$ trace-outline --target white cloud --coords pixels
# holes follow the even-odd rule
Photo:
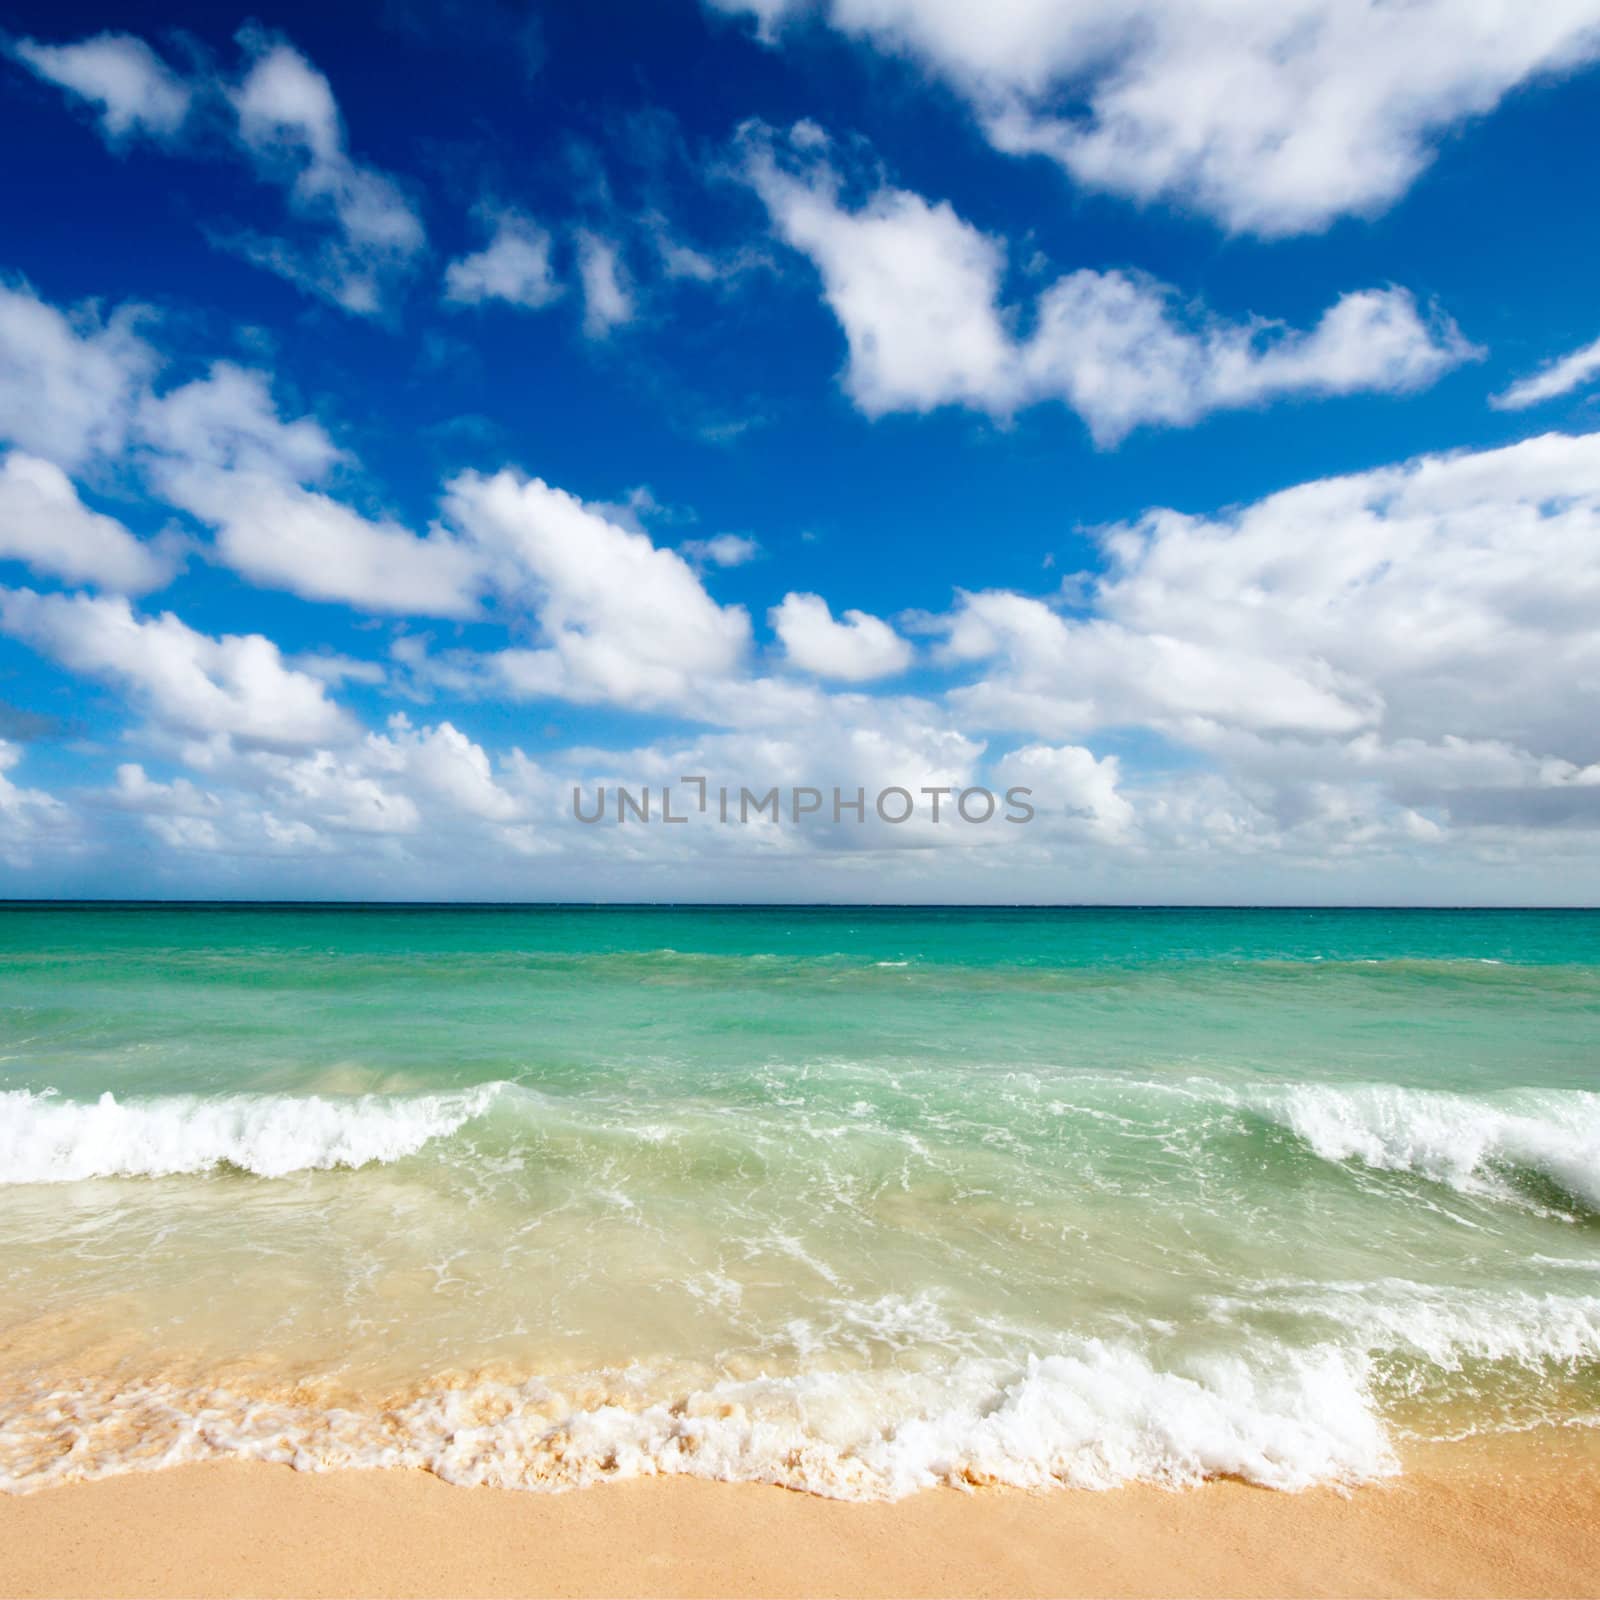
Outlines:
[[[182,732],[284,747],[344,740],[352,726],[315,678],[285,667],[275,643],[258,634],[211,637],[193,630],[170,612],[153,619],[139,618],[123,598],[39,594],[27,589],[0,589],[0,628],[34,646],[71,671],[118,685],[163,725]]]
[[[1511,384],[1506,390],[1491,398],[1491,404],[1498,409],[1521,410],[1570,392],[1587,384],[1600,372],[1600,338],[1550,363],[1535,373]]]
[[[1370,289],[1343,295],[1308,333],[1258,318],[1236,324],[1179,304],[1175,291],[1140,274],[1081,270],[1059,279],[1040,294],[1031,311],[1032,332],[1018,334],[1029,308],[1001,303],[1007,256],[1003,244],[959,217],[949,205],[881,184],[858,208],[848,206],[819,130],[802,123],[783,146],[759,125],[744,129],[745,172],[785,241],[811,258],[821,273],[825,298],[845,333],[850,353],[843,385],[867,415],[961,403],[1000,416],[1055,398],[1081,414],[1098,443],[1111,446],[1140,424],[1189,425],[1211,411],[1254,405],[1276,396],[1411,392],[1477,354],[1448,318],[1425,318],[1403,288]]]
[[[289,663],[293,669],[309,674],[335,689],[352,682],[375,687],[383,686],[388,682],[389,674],[383,663],[324,651],[317,651],[293,657]]]
[[[84,505],[68,477],[52,463],[15,450],[0,458],[0,558],[22,560],[37,572],[127,593],[140,593],[167,583],[175,568],[170,553],[140,542],[121,523]]]
[[[505,595],[520,598],[544,635],[538,646],[458,660],[458,694],[544,693],[682,713],[703,728],[624,750],[561,749],[536,762],[477,744],[454,717],[420,725],[395,717],[380,731],[302,726],[305,742],[249,737],[249,707],[288,698],[265,674],[248,693],[202,638],[170,620],[143,624],[121,604],[7,595],[0,617],[76,671],[118,683],[152,713],[157,750],[182,733],[189,773],[158,782],[136,766],[101,803],[142,817],[182,883],[221,882],[257,857],[309,887],[417,893],[778,894],[858,898],[1358,898],[1495,893],[1521,899],[1593,892],[1580,842],[1600,826],[1600,734],[1593,729],[1592,686],[1600,677],[1592,620],[1600,600],[1600,435],[1441,457],[1297,487],[1225,515],[1193,518],[1160,509],[1106,535],[1107,570],[1063,608],[1026,595],[971,594],[946,621],[945,664],[969,681],[940,696],[879,695],[748,673],[745,617],[716,607],[678,556],[568,494],[511,475],[457,480],[446,512]],[[693,773],[758,793],[774,786],[1030,789],[1038,817],[1026,828],[981,829],[926,816],[900,827],[821,816],[809,825],[722,827],[704,814],[683,829],[581,829],[570,818],[573,783],[672,784]],[[810,597],[789,596],[775,614],[819,624],[816,649],[845,653],[874,630]],[[1138,760],[1105,749],[1137,729]],[[302,671],[258,639],[278,673]]]
[[[790,664],[823,677],[859,682],[899,673],[911,665],[913,647],[882,620],[859,610],[845,610],[842,621],[835,621],[825,600],[816,594],[790,593],[769,613],[769,621],[783,645]]]
[[[329,495],[258,475],[187,468],[168,473],[163,480],[170,499],[215,527],[218,556],[253,583],[290,591],[308,599],[344,603],[366,612],[463,618],[476,615],[477,564],[471,552],[442,535],[420,537],[393,519],[369,519]]]
[[[0,442],[19,445],[0,475],[0,551],[28,561],[38,570],[127,592],[147,591],[166,580],[173,568],[173,547],[142,545],[111,519],[85,508],[58,468],[115,463],[136,468],[161,499],[215,529],[215,556],[254,582],[372,611],[463,618],[475,615],[486,579],[482,557],[441,532],[420,537],[389,517],[366,517],[321,487],[347,459],[315,417],[281,418],[265,375],[222,361],[201,378],[158,395],[149,387],[160,359],[134,331],[141,310],[125,306],[106,319],[85,308],[70,318],[26,290],[0,287]]]
[[[1448,318],[1421,316],[1410,293],[1394,287],[1343,294],[1306,333],[1261,320],[1233,324],[1204,314],[1185,318],[1169,288],[1131,273],[1079,271],[1060,280],[1039,297],[1037,330],[1019,352],[1025,392],[1040,397],[1058,395],[1083,417],[1098,445],[1113,446],[1137,425],[1189,425],[1212,411],[1248,407],[1281,396],[1330,396],[1367,392],[1403,394],[1428,386],[1451,368],[1478,355]]]
[[[152,814],[197,817],[217,814],[222,804],[215,795],[199,788],[189,779],[182,777],[166,782],[150,779],[141,763],[123,763],[116,768],[114,788],[100,797],[104,802],[117,808]]]
[[[511,471],[455,478],[425,538],[371,509],[354,463],[316,417],[279,413],[268,376],[226,364],[157,396],[154,353],[137,340],[103,396],[84,375],[117,317],[67,319],[16,290],[34,370],[78,373],[33,410],[0,387],[0,414],[39,428],[58,456],[117,467],[216,530],[216,555],[255,581],[381,613],[456,616],[505,629],[510,646],[442,649],[410,634],[383,664],[310,649],[288,660],[261,634],[215,638],[112,599],[0,590],[0,625],[83,678],[111,683],[145,716],[121,735],[133,770],[91,799],[102,827],[146,827],[160,842],[178,880],[301,863],[301,884],[415,892],[793,893],[798,868],[811,895],[932,897],[1178,891],[1240,893],[1294,881],[1302,894],[1337,866],[1340,890],[1388,892],[1394,863],[1514,860],[1527,896],[1539,861],[1555,887],[1597,883],[1569,838],[1600,825],[1600,743],[1591,708],[1600,673],[1600,434],[1431,458],[1301,486],[1209,517],[1158,509],[1104,534],[1104,571],[1046,598],[990,590],[961,597],[929,666],[953,686],[915,696],[849,689],[907,667],[912,646],[882,619],[791,593],[769,613],[790,670],[757,674],[746,611],[717,604],[700,572],[749,553],[736,535],[658,547],[646,527],[677,520],[641,489],[599,505]],[[948,826],[727,830],[712,826],[619,836],[570,826],[570,784],[582,777],[658,784],[698,770],[740,784],[1029,786],[1041,811],[1036,827],[998,832]],[[364,732],[333,697],[346,682],[427,698],[550,698],[672,714],[671,729],[633,751],[561,750],[534,760],[474,741],[467,710]],[[50,454],[25,447],[0,463],[0,547],[62,576],[127,589],[141,583],[140,554],[167,556],[86,507]],[[1341,323],[1262,346],[1245,365],[1336,372],[1359,341],[1358,360],[1405,370],[1410,343],[1378,298]],[[76,809],[8,784],[0,763],[0,849],[20,859],[76,836]],[[1243,383],[1224,340],[1177,386],[1236,396]],[[1014,349],[1047,349],[1043,325],[1018,335],[995,291],[995,324]],[[1095,400],[1103,425],[1152,408],[1135,383],[1133,401]],[[1089,875],[1109,860],[1128,876],[1102,884]],[[506,864],[527,860],[544,876],[511,879]]]
[[[65,460],[118,453],[160,499],[215,530],[209,554],[254,583],[379,614],[479,618],[484,596],[494,592],[539,620],[555,650],[513,650],[503,660],[524,692],[625,697],[637,671],[670,700],[693,681],[726,675],[749,641],[745,612],[715,606],[685,556],[653,546],[640,517],[660,510],[644,489],[617,507],[589,506],[540,482],[524,485],[516,515],[501,516],[516,480],[464,478],[449,487],[456,524],[418,535],[391,517],[365,515],[337,493],[336,473],[355,466],[314,416],[280,416],[267,374],[219,361],[202,377],[157,394],[148,385],[156,354],[124,331],[131,314],[119,312],[107,325],[85,316],[81,333],[56,310],[22,291],[0,291],[1,425]],[[170,549],[142,546],[111,520],[83,507],[69,481],[47,461],[23,451],[0,474],[0,548],[61,576],[130,591],[153,587],[170,568]],[[759,549],[752,539],[722,534],[686,553],[715,565],[737,565]]]
[[[159,397],[144,396],[137,412],[137,433],[141,441],[172,457],[197,464],[299,480],[319,479],[341,460],[341,453],[317,420],[308,416],[285,422],[277,414],[266,375],[228,362],[217,362],[204,380],[194,380]]]
[[[137,306],[124,306],[105,319],[91,306],[79,307],[69,317],[25,288],[0,285],[0,439],[70,469],[94,456],[115,454],[123,444],[134,400],[158,365],[155,353],[135,330],[146,314]]]
[[[584,300],[584,331],[590,339],[604,339],[614,328],[631,321],[635,313],[634,301],[621,265],[619,251],[615,243],[587,229],[577,231],[578,265]]]
[[[1119,792],[1120,764],[1115,756],[1098,757],[1081,746],[1054,746],[1034,744],[1009,752],[997,766],[997,781],[1001,786],[1027,788],[1046,828],[1061,820],[1078,825],[1091,837],[1109,844],[1122,843],[1133,830],[1136,814],[1133,805]]]
[[[1550,435],[1498,450],[1427,457],[1395,467],[1305,484],[1209,519],[1158,510],[1105,536],[1108,570],[1091,585],[1088,617],[1064,615],[1041,601],[1003,592],[967,596],[949,622],[948,659],[986,665],[982,677],[950,698],[967,725],[1016,728],[1053,738],[1139,724],[1183,743],[1258,768],[1262,751],[1287,738],[1344,751],[1335,766],[1374,773],[1370,742],[1502,741],[1580,769],[1600,759],[1591,699],[1600,668],[1600,465],[1600,435]]]
[[[32,863],[34,847],[41,841],[71,831],[73,819],[67,807],[47,792],[14,784],[9,775],[23,759],[22,748],[10,740],[0,739],[0,858],[13,867],[26,867]]]
[[[152,483],[167,500],[216,529],[216,555],[252,581],[318,600],[343,602],[371,611],[462,617],[476,613],[480,573],[476,556],[443,533],[421,538],[391,519],[373,520],[306,484],[323,479],[342,455],[314,418],[280,419],[263,375],[219,362],[208,376],[144,403],[139,412],[139,436],[154,449],[147,467]]]
[[[739,261],[724,263],[684,242],[675,235],[665,217],[659,211],[642,218],[642,225],[658,257],[662,271],[668,279],[709,285],[733,275],[746,263]]]
[[[720,534],[704,540],[686,540],[677,549],[690,561],[727,568],[745,565],[762,553],[759,541],[746,536],[731,534]]]
[[[407,796],[388,790],[363,772],[359,758],[324,750],[303,755],[255,749],[243,755],[231,752],[212,762],[205,788],[180,775],[167,783],[150,778],[139,762],[119,765],[114,787],[97,798],[105,806],[140,816],[150,832],[178,857],[197,853],[238,858],[252,855],[318,857],[329,852],[333,835],[344,835],[339,844],[348,849],[351,834],[363,839],[415,832],[421,819]]]
[[[285,187],[291,211],[314,224],[332,226],[309,251],[287,240],[243,236],[230,242],[253,260],[357,315],[382,313],[397,282],[409,272],[427,243],[421,220],[393,178],[352,158],[347,149],[343,123],[327,78],[289,44],[249,30],[241,37],[250,58],[246,73],[227,93],[237,117],[238,138],[264,178]]]
[[[446,487],[446,517],[477,549],[497,587],[510,598],[521,598],[536,616],[544,641],[539,649],[510,649],[497,657],[497,669],[518,693],[588,700],[606,699],[643,707],[689,702],[697,684],[733,674],[749,644],[749,619],[742,608],[717,606],[692,569],[676,552],[655,547],[647,534],[625,527],[565,491],[506,470],[492,477],[466,473]]]
[[[22,41],[12,52],[35,72],[102,106],[101,129],[114,146],[136,130],[167,146],[244,156],[263,180],[284,189],[290,214],[303,225],[298,238],[249,231],[207,230],[211,241],[357,316],[385,315],[427,246],[421,219],[395,178],[352,156],[336,100],[327,78],[293,46],[250,25],[240,32],[244,68],[233,82],[202,72],[182,79],[136,36],[108,33],[60,47]],[[210,124],[197,113],[203,105],[231,120],[232,141],[201,143],[195,127]]]
[[[175,137],[187,118],[193,98],[192,89],[142,39],[126,34],[106,32],[69,45],[52,45],[26,39],[16,42],[11,53],[40,77],[98,106],[102,128],[108,140],[117,141],[137,132],[161,142]]]
[[[369,761],[382,770],[405,775],[423,792],[453,813],[505,824],[525,816],[526,804],[496,781],[487,752],[447,721],[431,727],[417,728],[402,714],[390,718],[388,736],[369,735],[365,746]]]
[[[104,806],[137,814],[173,850],[185,853],[322,857],[330,852],[387,862],[390,874],[406,865],[400,847],[425,855],[435,849],[457,855],[473,844],[527,854],[530,811],[527,778],[534,769],[515,751],[496,769],[486,751],[448,722],[419,727],[396,715],[383,733],[372,732],[339,748],[292,751],[267,748],[208,750],[204,787],[181,775],[166,783],[150,778],[138,762],[119,766],[114,787],[98,798]]]
[[[1427,167],[1443,134],[1540,75],[1569,70],[1600,55],[1600,5],[1594,0],[1551,0],[1532,8],[1518,0],[1413,0],[1406,4],[1311,0],[998,0],[978,7],[962,0],[708,0],[716,9],[752,14],[767,38],[778,37],[786,20],[817,11],[837,30],[916,61],[964,95],[991,143],[1003,152],[1046,155],[1080,183],[1145,202],[1165,201],[1200,210],[1234,231],[1272,236],[1319,230],[1344,214],[1372,215],[1398,199]]]
[[[513,207],[485,213],[491,235],[488,244],[481,250],[450,262],[445,273],[445,298],[449,303],[469,305],[498,300],[527,309],[538,309],[557,299],[564,291],[552,268],[550,235],[546,229]]]
[[[848,210],[841,198],[841,181],[802,123],[788,143],[804,159],[792,169],[780,164],[780,150],[764,128],[745,130],[745,170],[785,242],[809,256],[822,274],[825,296],[847,338],[850,355],[843,383],[857,404],[871,416],[899,409],[926,410],[951,401],[1004,411],[1019,403],[1016,347],[997,307],[1004,264],[1004,247],[960,218],[946,202],[934,204],[906,191],[880,187],[860,209]]]
[[[1153,725],[1183,735],[1193,723],[1219,721],[1267,731],[1354,732],[1375,722],[1378,707],[1316,658],[1280,660],[1267,652],[1170,633],[1132,628],[1104,616],[1079,621],[1063,617],[1042,601],[1002,592],[968,595],[953,619],[947,653],[949,662],[1003,660],[1006,668],[951,696],[960,716],[981,726],[1018,729],[1058,737],[1122,723]]]
[[[255,778],[266,786],[275,805],[299,813],[314,829],[375,835],[412,834],[421,826],[421,814],[413,798],[371,771],[368,750],[360,748],[340,755],[325,749],[294,757],[262,753],[254,756]]]

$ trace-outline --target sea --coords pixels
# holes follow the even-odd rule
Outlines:
[[[1283,1491],[1391,1477],[1424,1443],[1600,1423],[1600,913],[1511,910],[8,905],[0,908],[0,1485],[10,1491],[206,1459],[251,1458],[311,1469],[422,1467],[451,1482],[554,1491],[644,1474],[755,1481],[846,1499],[892,1499],[933,1485],[1106,1488],[1229,1477]]]

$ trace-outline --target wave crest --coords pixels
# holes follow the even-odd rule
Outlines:
[[[1318,1157],[1331,1162],[1358,1162],[1371,1169],[1412,1174],[1464,1193],[1503,1199],[1523,1198],[1529,1186],[1552,1188],[1587,1211],[1600,1212],[1600,1094],[1578,1091],[1529,1091],[1499,1100],[1380,1084],[1345,1087],[1318,1084],[1289,1086],[1262,1105],[1266,1115],[1301,1139]]]
[[[416,1153],[431,1140],[451,1134],[486,1111],[505,1085],[489,1084],[458,1092],[411,1095],[305,1096],[275,1094],[179,1095],[120,1101],[107,1091],[93,1105],[24,1090],[0,1091],[0,1182],[13,1184],[69,1182],[95,1178],[197,1174],[227,1165],[263,1177],[395,1161]]]

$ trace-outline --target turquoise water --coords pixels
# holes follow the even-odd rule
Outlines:
[[[325,1467],[385,1462],[425,1465],[453,1480],[555,1488],[638,1471],[765,1479],[844,1496],[889,1496],[942,1480],[1099,1485],[1232,1474],[1281,1488],[1388,1474],[1412,1440],[1600,1418],[1600,916],[1578,912],[11,907],[0,915],[0,1375],[0,1473],[14,1487],[232,1452]]]

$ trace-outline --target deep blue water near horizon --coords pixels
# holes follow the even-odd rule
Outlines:
[[[930,1482],[1187,1482],[1222,1471],[1282,1487],[1393,1471],[1409,1440],[1600,1420],[1600,913],[1565,909],[474,906],[0,903],[0,1340],[0,1477],[15,1487],[216,1454],[265,1455],[314,1467],[401,1460],[458,1479],[550,1488],[643,1470],[761,1479],[850,1496],[897,1494]]]

